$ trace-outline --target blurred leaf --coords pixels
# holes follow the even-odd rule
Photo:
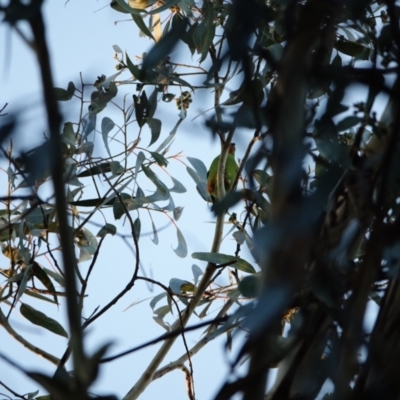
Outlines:
[[[268,46],[266,50],[269,52],[272,58],[275,62],[278,62],[280,60],[283,53],[283,46],[279,43],[275,43],[275,44]]]
[[[36,390],[38,391],[28,393],[23,396],[27,398],[27,400],[31,400],[35,398],[39,392],[39,390]]]
[[[169,201],[168,205],[163,207],[164,210],[173,211],[174,211],[176,207],[173,199],[171,195],[169,195]]]
[[[175,98],[175,94],[171,93],[164,93],[162,97],[162,100],[165,102],[170,102]]]
[[[258,169],[253,171],[253,175],[256,180],[260,186],[265,187],[266,187],[271,177],[270,175],[263,170],[260,170]]]
[[[153,320],[162,327],[168,332],[170,332],[171,328],[169,324],[165,322],[164,321],[162,317],[158,316],[153,316]],[[169,307],[167,306],[165,306],[165,308],[169,313]]]
[[[108,223],[106,223],[106,225],[102,227],[99,231],[96,236],[102,238],[106,236],[108,234],[114,235],[117,233],[117,229],[115,225]]]
[[[133,225],[134,233],[137,241],[139,241],[141,229],[141,222],[139,218],[136,218]]]
[[[89,115],[92,116],[97,114],[104,110],[109,102],[117,95],[118,89],[114,81],[111,81],[108,83],[102,82],[99,86],[99,90],[92,91],[91,98],[91,103],[89,107],[90,113]],[[111,77],[110,77],[105,80],[108,82]],[[88,134],[86,131],[86,136]]]
[[[109,162],[106,162],[102,163],[96,164],[89,168],[84,170],[76,175],[79,178],[85,177],[88,177],[101,174],[106,173],[111,171],[111,163]]]
[[[158,97],[158,90],[156,86],[149,98],[148,103],[148,118],[151,119],[152,119],[156,111],[158,102],[157,103]]]
[[[115,52],[121,54],[123,54],[123,52],[121,48],[117,45],[114,45],[112,46]]]
[[[346,117],[341,121],[337,124],[336,129],[337,127],[338,131],[344,131],[349,129],[360,123],[362,120],[362,118],[354,116],[349,116],[347,117]]]
[[[243,244],[245,240],[245,233],[241,231],[237,231],[232,234],[232,235],[235,239],[238,244]]]
[[[109,118],[108,117],[104,117],[102,120],[101,125],[101,129],[103,141],[106,149],[109,156],[112,157],[111,154],[108,143],[108,136],[109,132],[113,129],[115,125],[113,121]]]
[[[201,275],[203,275],[203,272],[201,268],[195,264],[193,264],[192,267],[192,271],[194,279],[195,285],[197,285],[198,280]]]
[[[195,183],[199,183],[202,182],[202,179],[196,171],[190,167],[186,167],[187,171],[192,178],[195,182]]]
[[[84,131],[84,138],[86,138],[91,132],[95,130],[96,124],[97,119],[96,114],[92,114],[90,113],[87,118],[86,117],[83,121]]]
[[[175,221],[178,221],[180,218],[182,214],[184,207],[178,206],[180,207],[176,207],[173,211],[173,214]]]
[[[68,84],[67,90],[71,96],[72,97],[76,89],[74,84],[71,80]]]
[[[206,182],[199,182],[196,186],[196,188],[198,192],[203,199],[208,202],[211,202],[211,198],[207,188]]]
[[[136,119],[139,126],[141,128],[147,121],[149,113],[149,105],[146,93],[147,92],[143,91],[140,96],[140,99],[138,96],[134,95],[133,96],[135,112]]]
[[[18,302],[26,290],[28,281],[31,279],[31,272],[32,266],[30,263],[28,266],[24,268],[22,275],[22,279],[18,280],[18,288],[17,292],[15,296],[15,302]]]
[[[176,45],[182,35],[185,33],[186,29],[187,23],[186,19],[182,18],[178,23],[174,24],[173,28],[152,48],[143,61],[143,65],[142,69],[145,71],[150,70],[156,66],[164,57],[170,54]]]
[[[142,70],[140,70],[138,66],[134,65],[130,59],[127,53],[125,55],[127,63],[128,68],[131,73],[134,77],[140,81],[142,81]]]
[[[204,261],[216,264],[216,265],[232,263],[229,267],[237,269],[245,272],[254,274],[256,272],[252,265],[247,262],[239,257],[232,256],[219,253],[197,252],[192,254],[192,258],[198,259]]]
[[[201,55],[200,62],[203,62],[206,58],[208,54],[209,49],[214,39],[215,33],[216,28],[214,23],[215,13],[215,8],[210,4],[204,1],[203,6],[203,18],[200,23],[194,30],[192,36],[193,41],[196,47],[197,52]]]
[[[120,219],[124,214],[125,216],[125,209],[118,198],[115,198],[115,201],[113,201],[113,213],[114,217],[116,220]],[[124,201],[123,197],[122,200],[123,201]]]
[[[21,303],[20,310],[21,314],[32,323],[36,325],[40,326],[58,335],[68,338],[68,334],[60,324],[55,320],[48,317],[43,313],[24,303]]]
[[[363,60],[368,60],[371,52],[371,49],[358,43],[343,40],[339,40],[334,44],[334,48],[343,53],[352,57]]]
[[[24,294],[30,296],[39,300],[49,302],[53,304],[57,304],[54,300],[45,296],[35,292],[29,289],[26,289]]]
[[[179,77],[177,74],[170,74],[169,79],[173,82],[180,84],[180,85],[188,87],[194,91],[194,89],[192,85],[188,82]]]
[[[45,268],[43,268],[46,273],[57,282],[60,286],[65,287],[65,281],[63,276],[56,272],[44,267]]]
[[[88,254],[93,255],[96,251],[98,246],[98,242],[95,235],[89,230],[86,228],[82,228],[82,229],[78,231],[75,235],[76,245],[82,250],[86,251]]]
[[[187,191],[183,184],[171,176],[171,180],[173,181],[174,185],[173,187],[168,190],[171,192],[180,193],[184,193]]]
[[[158,237],[157,231],[153,221],[152,222],[153,238],[150,239],[152,240],[154,244],[158,245],[159,242]]]
[[[165,185],[165,184],[161,182],[154,172],[149,168],[144,165],[142,165],[142,169],[145,174],[149,180],[151,180],[155,185],[162,195],[167,196],[169,193],[168,189]]]
[[[56,99],[59,101],[67,101],[71,100],[72,96],[72,95],[69,91],[62,88],[55,87],[57,88],[54,88]]]
[[[163,167],[168,165],[168,161],[165,157],[158,153],[154,152],[150,152],[151,156],[152,156],[159,166]]]
[[[104,200],[100,198],[96,198],[92,199],[89,199],[73,201],[72,201],[68,203],[74,206],[87,207],[97,207],[101,205],[106,206],[110,206],[114,203],[114,199],[111,200],[107,202],[103,203]]]
[[[30,255],[29,249],[26,247],[15,247],[8,245],[2,247],[2,251],[4,256],[5,256],[16,263],[17,263],[21,261],[26,264],[28,264],[29,263]]]
[[[89,141],[86,141],[77,149],[75,154],[86,154],[90,159],[92,155],[94,148],[94,143]],[[76,170],[76,168],[74,165],[74,169]]]
[[[142,32],[147,36],[155,41],[155,40],[152,34],[145,24],[140,14],[133,13],[132,14],[131,13],[133,20],[141,32]]]
[[[151,131],[151,140],[149,144],[149,146],[150,146],[158,140],[160,135],[161,131],[162,122],[158,119],[155,119],[151,118],[153,119],[148,119],[146,122],[148,125]]]
[[[199,159],[191,157],[187,157],[188,160],[192,165],[195,169],[201,181],[207,182],[207,169],[203,162]]]
[[[71,146],[75,146],[75,133],[73,128],[73,124],[70,122],[68,122],[64,124],[64,125],[62,137],[63,142]]]
[[[39,280],[53,296],[55,303],[58,304],[56,292],[55,288],[44,269],[36,262],[33,262],[32,268],[32,272],[34,276],[38,278]]]
[[[180,118],[173,129],[167,137],[155,151],[159,153],[171,143],[174,138],[176,134],[176,132],[183,119]]]
[[[178,257],[182,258],[186,257],[187,253],[187,246],[184,237],[178,227],[176,227],[177,232],[178,244],[177,248],[172,250],[176,253]]]
[[[119,163],[121,162],[116,161],[112,161],[110,164],[110,168],[113,175],[121,175],[125,171],[124,167]]]
[[[150,302],[150,306],[154,311],[154,308],[159,301],[163,299],[167,296],[167,294],[166,292],[162,292],[154,297],[153,298]]]
[[[240,291],[243,296],[249,298],[253,298],[257,297],[260,293],[261,289],[261,285],[260,281],[258,277],[254,275],[248,275],[241,280],[238,286]]]
[[[139,169],[142,167],[142,163],[144,162],[146,158],[143,152],[141,151],[138,152],[137,157],[135,165],[135,176],[137,177],[139,173]]]

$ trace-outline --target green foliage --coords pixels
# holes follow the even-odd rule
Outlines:
[[[68,338],[68,334],[64,329],[58,322],[53,319],[48,317],[43,313],[35,309],[29,305],[24,303],[21,303],[20,311],[22,315],[32,323],[40,326],[54,333]]]

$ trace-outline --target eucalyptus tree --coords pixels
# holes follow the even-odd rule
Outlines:
[[[221,383],[216,399],[228,399],[241,392],[243,399],[315,399],[318,395],[328,399],[376,398],[395,399],[400,391],[396,368],[400,350],[398,325],[399,201],[399,6],[396,1],[341,1],[181,0],[150,2],[112,0],[111,8],[132,18],[144,39],[155,43],[147,55],[128,54],[114,45],[117,73],[100,76],[93,86],[70,83],[54,90],[41,10],[42,1],[14,2],[0,8],[11,27],[28,19],[41,72],[49,132],[43,144],[15,158],[9,140],[16,121],[3,119],[1,131],[3,162],[7,163],[8,184],[3,197],[1,237],[3,252],[10,260],[9,267],[1,270],[5,280],[1,289],[1,325],[30,350],[56,364],[54,377],[27,371],[55,399],[90,399],[89,389],[103,363],[110,362],[154,343],[160,347],[123,399],[137,399],[153,381],[178,368],[186,372],[188,398],[196,398],[191,359],[214,338],[225,334],[229,345],[238,346],[234,335],[245,330],[247,336],[231,366],[231,377]],[[176,177],[171,177],[172,187],[155,173],[155,166],[167,172],[170,161],[180,156],[169,154],[172,141],[179,143],[178,129],[201,90],[208,93],[212,106],[204,125],[220,143],[218,163],[213,163],[213,211],[216,217],[214,237],[210,241],[209,252],[193,252],[190,257],[206,263],[204,269],[194,264],[192,281],[172,277],[168,287],[139,273],[143,211],[150,216],[153,242],[158,243],[158,230],[150,215],[161,213],[173,223],[178,238],[177,257],[187,257],[187,243],[177,222],[183,210],[172,200],[186,189]],[[157,322],[167,328],[167,333],[121,354],[105,357],[105,347],[88,357],[82,336],[86,328],[109,311],[141,279],[162,287],[163,292],[150,301]],[[90,315],[81,314],[91,272],[99,264],[102,244],[118,232],[115,220],[125,219],[130,227],[133,270],[130,282],[108,302]],[[28,321],[70,339],[61,360],[34,346],[10,326],[8,318],[16,307]],[[189,331],[208,326],[203,339],[178,359],[170,364],[162,365],[175,341]],[[207,169],[200,157],[187,159],[186,170],[194,182],[193,193],[208,202]],[[69,329],[29,304],[28,295],[57,304],[65,295]],[[173,99],[178,110],[174,127],[162,142],[160,136],[166,121],[156,115],[160,107],[170,107]],[[232,161],[231,144],[239,139],[243,156],[226,186],[225,164]],[[75,121],[62,121],[57,101],[76,101],[79,111]],[[363,325],[369,300],[377,304],[376,322],[370,332]],[[100,131],[107,157],[94,157],[91,133]],[[95,235],[89,229],[89,222],[108,208],[113,210]],[[223,228],[229,221],[234,241],[229,252],[221,251]],[[224,297],[217,317],[198,323],[194,315],[206,316],[210,306]],[[133,86],[132,102],[117,103],[117,92]],[[46,199],[38,195],[40,186],[52,181],[53,191]],[[230,287],[220,288],[214,281],[223,273],[231,278]],[[38,255],[51,257],[53,269],[41,267]],[[106,113],[113,106],[119,109],[121,121],[114,121]],[[87,199],[83,194],[88,181],[95,187],[95,195]],[[163,319],[177,310],[176,321],[169,328]],[[64,365],[72,354],[74,375],[67,374]],[[86,276],[81,275],[77,263],[90,261]],[[140,148],[145,128],[150,134],[150,144]],[[127,128],[136,123],[136,137],[128,139]],[[244,361],[248,371],[243,375],[235,374]],[[142,185],[152,184],[152,194],[146,195]],[[29,194],[19,194],[23,187]]]

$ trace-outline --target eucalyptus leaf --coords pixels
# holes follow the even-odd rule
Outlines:
[[[178,257],[183,258],[187,256],[187,245],[184,237],[180,230],[176,227],[178,241],[178,245],[176,249],[173,249],[174,251],[178,256]]]
[[[154,244],[158,245],[159,242],[158,237],[157,230],[153,221],[152,222],[153,238],[150,239],[152,240]]]
[[[179,206],[177,207],[173,210],[173,214],[175,221],[178,221],[180,218],[183,212],[184,207]]]
[[[146,122],[149,127],[151,131],[151,139],[149,145],[150,146],[158,140],[161,132],[161,128],[162,124],[161,120],[150,118],[152,119],[147,119],[147,121]]]
[[[194,279],[195,285],[197,285],[198,280],[201,275],[203,275],[203,271],[200,267],[195,264],[193,264],[192,267],[192,271]]]
[[[142,169],[145,174],[149,180],[151,180],[155,185],[162,195],[168,195],[169,192],[168,189],[163,182],[161,182],[157,176],[150,168],[145,166],[146,165],[142,165]]]
[[[115,125],[113,121],[109,118],[108,117],[104,117],[102,120],[101,125],[101,129],[103,141],[106,149],[109,156],[112,157],[111,154],[108,143],[108,136],[109,132],[113,129]]]
[[[168,161],[165,157],[158,153],[154,152],[150,152],[151,156],[152,156],[159,166],[164,167],[166,167],[168,165]]]
[[[217,265],[226,264],[230,263],[229,267],[233,268],[249,273],[253,274],[256,272],[252,265],[247,262],[239,257],[232,256],[224,254],[219,253],[205,252],[197,252],[192,254],[192,258],[212,263]]]
[[[135,23],[141,32],[142,32],[147,36],[155,41],[155,39],[150,31],[147,27],[143,20],[143,19],[140,14],[132,13],[132,18]]]
[[[173,181],[174,185],[172,188],[169,188],[170,193],[171,192],[180,193],[184,193],[187,191],[183,184],[177,180],[173,177],[171,175],[171,180]]]
[[[336,49],[341,52],[352,57],[363,60],[368,60],[370,56],[371,50],[371,49],[358,43],[344,40],[338,40],[334,45],[335,49]]]
[[[58,335],[68,338],[68,335],[64,328],[55,320],[47,316],[43,312],[39,311],[27,304],[21,302],[20,310],[21,314],[32,323],[36,325],[40,326]]]
[[[117,45],[114,45],[112,46],[115,52],[121,54],[123,54],[123,52],[121,48]]]
[[[199,159],[191,157],[187,157],[188,160],[192,165],[195,169],[198,175],[202,181],[207,181],[207,169],[204,163]]]
[[[183,119],[180,118],[173,129],[167,137],[162,143],[155,151],[159,153],[161,153],[161,151],[171,143],[174,138],[176,134],[176,132],[180,124],[182,123]]]
[[[129,70],[134,77],[140,81],[142,81],[142,70],[140,70],[138,66],[134,65],[130,59],[127,53],[125,55],[127,65]]]
[[[162,292],[154,297],[153,298],[150,302],[150,306],[154,311],[154,308],[159,301],[163,299],[167,296],[167,294],[166,292]]]
[[[36,262],[34,261],[32,264],[32,272],[33,276],[39,279],[39,280],[53,296],[55,303],[58,304],[57,296],[55,288],[48,275],[44,269]]]
[[[62,88],[55,87],[54,90],[56,98],[59,101],[67,101],[71,100],[72,96],[72,95],[69,91]]]
[[[239,289],[241,293],[244,297],[250,298],[254,298],[258,296],[260,293],[261,289],[261,285],[260,281],[258,277],[254,275],[249,275],[245,277],[239,282]]]
[[[149,108],[148,115],[149,119],[153,118],[154,115],[157,108],[157,106],[158,90],[156,86],[155,88],[150,96],[148,100]]]
[[[139,241],[141,229],[141,222],[139,218],[136,218],[133,225],[134,234],[137,242],[138,241]]]
[[[102,238],[106,236],[108,234],[114,235],[117,233],[117,229],[115,225],[108,223],[106,223],[99,231],[96,236]]]
[[[135,176],[137,177],[139,173],[139,169],[142,167],[142,163],[144,162],[146,158],[143,152],[141,151],[140,151],[137,156],[137,157],[135,165]]]
[[[46,273],[49,276],[57,282],[60,286],[65,287],[65,280],[63,276],[56,272],[45,267],[43,267],[43,269]]]

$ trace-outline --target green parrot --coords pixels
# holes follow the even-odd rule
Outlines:
[[[225,191],[228,192],[237,188],[232,186],[233,182],[237,174],[239,166],[236,162],[235,157],[235,145],[233,142],[230,146],[229,153],[227,157],[225,168],[224,178],[225,184]],[[217,178],[218,164],[220,159],[220,155],[215,158],[211,164],[210,168],[207,175],[208,178],[207,183],[207,189],[213,202],[213,204],[218,197],[217,182]]]

